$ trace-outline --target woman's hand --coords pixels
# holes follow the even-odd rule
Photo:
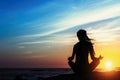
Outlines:
[[[72,61],[74,58],[75,57],[69,57],[68,60]]]
[[[100,55],[99,58],[100,60],[104,58]]]
[[[100,55],[99,57],[94,57],[93,60],[94,61],[99,59],[100,60],[104,58]]]

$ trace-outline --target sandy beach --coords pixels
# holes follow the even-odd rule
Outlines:
[[[84,78],[80,77],[80,75],[68,74],[61,75],[47,78],[44,80],[120,80],[120,76],[118,75],[120,75],[120,71],[111,71],[109,72],[94,72],[90,75],[92,76],[87,77],[89,76],[85,76]]]

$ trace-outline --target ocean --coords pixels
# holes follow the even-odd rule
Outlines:
[[[39,77],[39,80],[43,80],[41,79],[44,78],[55,76],[62,74],[72,74],[73,73],[71,69],[69,68],[0,68],[0,80],[14,80],[16,76],[20,75],[23,79],[28,80],[38,80]],[[100,72],[104,70],[100,69],[96,69],[95,71],[96,71]],[[116,68],[116,71],[120,71],[120,68]]]
[[[1,68],[0,71],[0,80],[14,80],[16,76],[21,75],[24,79],[29,80],[37,80],[38,76],[40,78],[45,78],[55,76],[62,74],[68,74],[73,73],[71,69],[67,68]]]

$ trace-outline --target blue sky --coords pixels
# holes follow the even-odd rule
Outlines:
[[[18,65],[22,67],[48,67],[46,66],[54,67],[49,64],[55,64],[59,62],[54,62],[55,59],[51,60],[50,61],[48,65],[41,62],[47,61],[48,57],[53,58],[51,57],[58,54],[55,53],[60,53],[59,55],[63,56],[66,55],[62,53],[67,53],[67,56],[72,50],[72,45],[77,41],[76,34],[77,30],[81,29],[82,28],[88,30],[89,36],[95,38],[96,42],[101,45],[105,43],[107,41],[113,41],[120,38],[119,34],[120,28],[120,1],[118,0],[18,0],[1,0],[0,3],[0,45],[0,67],[4,67],[8,66],[10,67],[14,67]],[[38,63],[38,64],[33,65],[29,64],[32,62],[35,63],[37,59]],[[109,36],[110,40],[105,38]],[[62,50],[63,47],[66,50]],[[23,64],[25,61],[26,65]]]

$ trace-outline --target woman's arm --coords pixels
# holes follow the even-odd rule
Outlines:
[[[75,45],[73,48],[72,56],[67,59],[69,60],[73,60],[75,55]]]
[[[103,57],[100,55],[97,59],[95,56],[95,52],[93,46],[90,48],[90,55],[92,60],[100,59],[100,61]]]
[[[97,59],[95,57],[95,52],[93,46],[91,46],[90,49],[90,55],[92,60],[93,60]]]

